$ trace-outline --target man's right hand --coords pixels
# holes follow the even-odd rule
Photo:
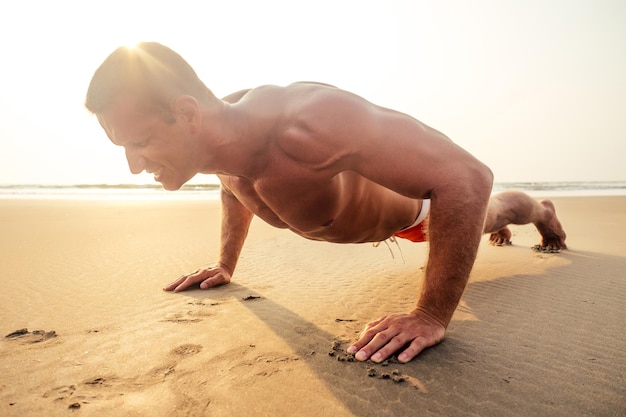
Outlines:
[[[220,265],[212,267],[199,269],[192,273],[183,275],[173,282],[162,288],[166,291],[172,291],[177,292],[182,291],[195,284],[200,283],[200,289],[206,289],[221,285],[228,284],[231,279],[231,274],[227,269]]]

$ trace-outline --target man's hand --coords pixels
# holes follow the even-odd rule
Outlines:
[[[439,322],[426,313],[420,310],[416,310],[408,314],[397,314],[383,317],[366,325],[358,341],[348,348],[348,353],[355,353],[355,358],[360,361],[364,361],[369,358],[375,362],[382,362],[394,353],[409,345],[398,357],[399,362],[408,362],[425,349],[435,345],[443,340],[446,328]]]
[[[194,284],[200,282],[200,288],[205,289],[230,283],[231,278],[231,274],[227,269],[220,265],[197,270],[191,274],[183,275],[173,282],[162,288],[166,291],[173,291],[177,292],[182,291]]]

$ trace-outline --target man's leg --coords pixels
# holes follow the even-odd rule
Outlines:
[[[516,191],[507,191],[491,197],[488,208],[484,229],[484,233],[490,233],[490,243],[497,245],[503,245],[510,244],[511,233],[507,226],[509,224],[515,224],[520,225],[533,223],[541,235],[542,239],[540,246],[552,249],[566,249],[565,239],[566,235],[556,215],[555,207],[551,201],[547,200],[538,201],[524,193]]]

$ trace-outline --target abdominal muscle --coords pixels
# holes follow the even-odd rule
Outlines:
[[[342,243],[378,242],[386,239],[398,231],[414,222],[421,209],[421,200],[413,199],[403,196],[370,181],[351,171],[345,171],[326,181],[299,181],[293,177],[270,181],[265,177],[262,181],[236,180],[228,182],[228,187],[241,203],[256,215],[271,225],[281,228],[287,228],[304,238]]]

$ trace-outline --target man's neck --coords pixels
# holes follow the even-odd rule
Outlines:
[[[264,141],[256,137],[260,134],[255,131],[249,116],[240,108],[221,101],[213,107],[203,109],[202,129],[199,139],[201,143],[199,149],[203,156],[203,167],[200,172],[206,174],[218,174],[248,177],[258,170],[264,163]]]

